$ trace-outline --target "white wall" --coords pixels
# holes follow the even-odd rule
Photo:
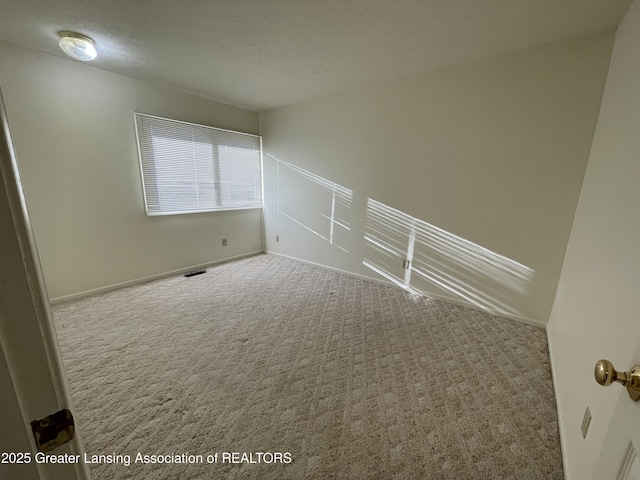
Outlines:
[[[133,112],[141,112],[256,134],[258,130],[258,115],[254,113],[98,69],[89,65],[43,54],[0,42],[0,86],[3,92],[16,151],[22,172],[27,201],[37,240],[44,274],[50,296],[56,298],[247,253],[262,250],[262,216],[260,210],[165,217],[149,217],[145,215],[138,162]],[[228,247],[222,247],[221,238],[228,238]]]
[[[374,278],[384,278],[375,269],[402,283],[405,275],[401,267],[414,224],[415,267],[422,273],[412,272],[411,287],[436,295],[465,302],[511,317],[545,324],[550,312],[593,137],[614,34],[610,33],[533,49],[469,65],[262,113],[261,122],[265,159],[265,199],[266,249]]]
[[[548,328],[562,439],[568,480],[579,480],[591,478],[617,399],[627,392],[618,386],[603,388],[596,383],[593,376],[594,365],[601,358],[608,358],[619,369],[628,370],[636,346],[640,340],[640,46],[640,4],[635,2],[618,28],[601,109],[587,170]],[[590,406],[593,418],[587,437],[583,439],[579,429],[586,406]],[[629,422],[640,424],[639,418],[628,418]]]

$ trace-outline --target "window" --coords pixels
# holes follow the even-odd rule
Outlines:
[[[161,215],[262,207],[261,150],[259,136],[225,130],[136,113],[135,117],[146,210],[148,215]]]

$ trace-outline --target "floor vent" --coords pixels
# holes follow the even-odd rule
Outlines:
[[[206,269],[197,269],[199,270],[195,270],[184,273],[184,277],[190,277],[206,273]]]

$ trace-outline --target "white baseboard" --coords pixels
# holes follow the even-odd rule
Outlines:
[[[104,293],[126,287],[144,283],[164,278],[183,274],[189,271],[213,266],[265,253],[261,250],[230,257],[226,257],[221,259],[187,267],[126,281],[80,292],[50,299],[50,304],[53,305],[83,298],[100,293]]]
[[[529,325],[544,330],[546,329],[546,323],[538,320],[522,316],[512,314],[508,314],[488,308],[484,308],[467,301],[453,297],[444,296],[427,292],[420,292],[424,295],[437,300],[445,301],[449,303],[484,311],[492,315],[493,315]]]
[[[323,268],[366,280],[376,283],[388,286],[400,287],[392,282],[384,279],[371,277],[369,276],[353,272],[322,264],[304,259],[276,252],[265,250],[264,253],[268,254],[282,257],[287,258]]]
[[[482,310],[490,314],[516,321],[520,323],[524,323],[537,328],[546,329],[546,323],[538,320],[516,315],[503,313],[486,308],[482,308],[469,302],[453,297],[423,291],[409,290],[395,283],[384,279],[371,277],[357,273],[348,271],[303,259],[268,250],[265,250],[265,253],[279,256],[328,269],[360,278],[380,284],[400,288],[437,300],[443,301],[457,305],[475,309]]]
[[[314,262],[307,260],[268,250],[260,250],[221,259],[157,274],[101,287],[50,299],[50,304],[57,304],[115,290],[121,288],[144,283],[184,273],[195,269],[204,268],[265,253],[283,257],[342,273],[376,283],[397,288],[404,288],[388,280],[373,277]],[[417,293],[431,298],[466,307],[483,310],[491,314],[523,323],[539,328],[546,329],[546,323],[525,317],[509,315],[486,308],[482,309],[478,306],[460,299],[422,291],[408,290],[413,293]]]

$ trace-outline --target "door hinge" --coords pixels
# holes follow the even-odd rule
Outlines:
[[[63,409],[42,419],[32,421],[31,425],[34,437],[37,447],[40,452],[48,452],[70,441],[74,438],[75,428],[73,415],[69,409]]]

